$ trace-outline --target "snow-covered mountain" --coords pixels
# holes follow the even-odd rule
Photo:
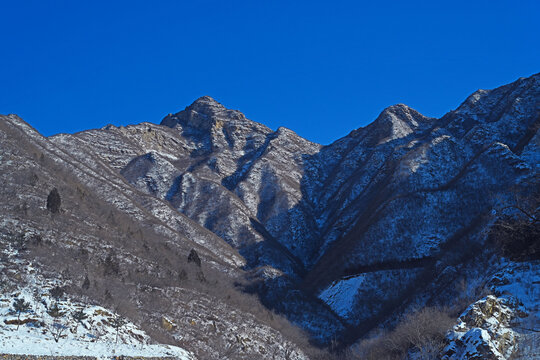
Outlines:
[[[0,128],[2,178],[6,186],[1,189],[4,241],[18,238],[24,248],[19,255],[39,265],[44,276],[66,283],[67,291],[100,303],[123,304],[127,313],[173,345],[179,345],[203,358],[223,358],[224,348],[230,357],[303,358],[316,353],[291,324],[301,327],[317,345],[352,349],[363,339],[396,326],[402,318],[424,307],[452,308],[461,325],[446,340],[448,358],[474,358],[471,351],[459,348],[469,340],[484,359],[491,345],[504,358],[517,353],[519,346],[493,345],[487,337],[510,336],[519,344],[519,319],[538,320],[538,304],[516,287],[500,292],[490,281],[496,276],[513,279],[507,269],[530,267],[531,292],[538,295],[538,241],[527,242],[519,251],[503,251],[493,237],[502,221],[527,219],[538,235],[540,78],[538,74],[495,89],[475,91],[462,105],[439,119],[426,117],[402,103],[385,109],[374,122],[325,147],[308,141],[285,127],[274,131],[205,95],[180,112],[167,115],[160,124],[146,123],[124,127],[107,126],[101,129],[44,138],[14,114],[1,117]],[[505,306],[504,334],[464,319],[486,303]],[[46,210],[46,198],[54,186],[62,198],[61,212]],[[80,289],[85,277],[92,278],[94,288]],[[162,326],[162,318],[173,319],[175,329]],[[192,248],[203,265],[193,261]]]

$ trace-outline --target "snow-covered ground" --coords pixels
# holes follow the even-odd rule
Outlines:
[[[45,293],[51,286],[38,287],[27,287],[0,296],[0,353],[13,354],[79,356],[94,356],[102,358],[121,355],[143,357],[171,357],[181,359],[194,359],[187,351],[175,346],[150,344],[150,339],[147,335],[131,322],[127,322],[118,329],[118,340],[113,322],[118,315],[100,306],[87,306],[65,299],[58,301],[58,306],[63,314],[60,318],[56,319],[47,313],[56,302]],[[20,318],[21,322],[27,322],[18,326],[14,322],[17,318],[17,314],[13,309],[13,303],[16,299],[24,299],[30,306],[30,310],[21,313]],[[81,310],[89,317],[79,322],[74,319],[72,314]],[[54,341],[55,335],[59,341]]]
[[[354,302],[355,297],[359,289],[365,281],[365,276],[360,275],[337,281],[320,293],[319,298],[329,305],[335,312],[341,316],[346,317],[349,312],[350,312]]]
[[[142,345],[116,344],[113,342],[92,342],[79,339],[63,339],[56,343],[52,339],[26,328],[21,328],[20,331],[12,333],[2,332],[0,342],[0,353],[5,354],[31,355],[46,356],[92,356],[101,359],[108,359],[114,356],[153,357],[165,357],[177,359],[192,359],[187,352],[177,347],[164,345]]]
[[[323,301],[332,308],[332,310],[345,319],[350,320],[368,318],[374,312],[379,310],[383,300],[395,297],[398,291],[412,280],[419,270],[416,269],[396,269],[392,270],[383,270],[364,273],[352,276],[348,276],[334,282],[322,291],[318,296]],[[367,307],[357,300],[369,297],[373,300]]]
[[[110,310],[100,306],[82,304],[63,295],[53,298],[50,291],[59,285],[53,280],[47,280],[40,276],[32,265],[20,263],[26,267],[26,285],[15,287],[4,286],[0,295],[0,354],[64,356],[93,356],[99,358],[109,358],[113,356],[166,357],[184,360],[195,359],[190,353],[179,347],[160,344],[152,344],[149,336],[135,325]],[[14,308],[14,304],[17,299],[24,301],[29,309],[19,314]],[[15,258],[16,251],[3,252],[17,263],[22,261]],[[75,320],[74,314],[81,311],[85,315],[84,319]],[[52,316],[55,305],[59,310],[56,317]],[[3,264],[0,264],[0,271],[12,271],[5,268]],[[115,328],[114,323],[121,324]]]

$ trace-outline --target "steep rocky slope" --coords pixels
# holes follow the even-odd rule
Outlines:
[[[15,116],[2,117],[3,147],[10,149],[2,157],[5,182],[11,184],[2,191],[7,203],[19,204],[20,210],[5,205],[4,228],[34,228],[45,237],[75,249],[85,248],[96,258],[105,258],[112,249],[130,264],[141,263],[141,272],[155,271],[163,296],[170,297],[178,285],[171,282],[180,276],[178,261],[194,247],[208,268],[242,284],[240,298],[254,292],[266,307],[274,310],[306,330],[317,343],[327,344],[337,339],[347,345],[383,326],[391,328],[402,315],[427,305],[447,306],[480,300],[457,286],[465,281],[477,291],[504,266],[492,260],[500,257],[488,237],[500,217],[520,217],[516,207],[523,199],[536,212],[539,183],[540,74],[495,89],[475,91],[462,105],[439,119],[426,117],[402,103],[385,109],[374,122],[325,147],[315,144],[282,127],[274,131],[205,96],[178,113],[166,115],[160,125],[145,123],[124,127],[108,126],[71,135],[61,134],[45,139]],[[52,217],[63,224],[45,225],[43,200],[54,185],[67,200],[63,213]],[[76,230],[85,235],[70,240],[53,238]],[[241,323],[255,321],[247,311],[242,311]],[[129,274],[121,274],[122,282],[128,282]],[[135,287],[140,280],[139,275],[131,279]],[[189,332],[195,338],[201,327]]]

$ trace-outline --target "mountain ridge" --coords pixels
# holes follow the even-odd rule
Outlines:
[[[151,257],[160,254],[159,246],[173,247],[176,253],[195,247],[210,271],[222,272],[241,284],[244,292],[256,294],[262,304],[307,331],[313,341],[325,345],[338,338],[344,347],[366,336],[383,323],[392,327],[393,319],[428,304],[447,306],[460,295],[453,286],[473,276],[476,283],[501,269],[487,261],[495,256],[487,236],[501,217],[495,210],[515,201],[516,193],[534,200],[539,177],[540,73],[492,90],[477,90],[455,109],[438,119],[427,117],[400,103],[384,109],[374,121],[327,145],[316,144],[283,127],[274,130],[246,118],[240,111],[228,109],[212,98],[204,95],[178,113],[167,115],[160,124],[144,123],[122,127],[111,126],[70,134],[60,134],[44,138],[17,117],[2,117],[2,131],[29,144],[24,150],[2,138],[14,155],[27,154],[29,167],[43,171],[45,164],[60,166],[65,181],[49,171],[47,184],[64,183],[61,193],[73,191],[73,183],[111,209],[102,214],[89,205],[85,208],[96,222],[111,230],[111,246],[125,247],[125,234],[138,239],[128,247],[152,269]],[[182,276],[171,257],[170,264],[159,264],[170,273],[160,277],[166,286],[173,287],[172,277]],[[5,178],[11,183],[13,174],[27,174],[11,167]],[[68,216],[81,217],[82,213],[73,205]],[[40,163],[39,152],[47,154],[48,162]],[[160,245],[146,255],[143,247],[153,248],[152,242]],[[149,235],[138,235],[136,228],[142,229]],[[95,256],[105,256],[98,246]],[[36,202],[37,193],[26,202]],[[12,216],[31,221],[18,213]],[[345,287],[350,291],[336,291]]]

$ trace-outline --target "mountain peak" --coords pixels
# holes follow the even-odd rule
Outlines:
[[[194,101],[191,105],[186,108],[186,110],[196,111],[197,113],[211,116],[216,114],[222,111],[226,110],[226,108],[212,97],[206,95],[201,97],[200,97]]]
[[[219,104],[213,97],[206,95],[200,97],[193,102],[193,104],[204,103],[212,103]]]
[[[210,96],[206,95],[204,95],[195,100],[188,108],[191,108],[204,106],[217,107],[222,109],[226,108],[220,103]]]
[[[400,103],[398,104],[392,105],[384,109],[375,121],[391,116],[392,117],[404,118],[419,117],[426,118],[417,111],[405,104]]]
[[[383,110],[375,120],[364,129],[370,134],[373,144],[376,144],[404,137],[412,133],[418,128],[422,128],[426,125],[431,123],[434,119],[426,117],[410,107],[404,104],[399,103],[388,107]]]
[[[197,98],[191,105],[190,105],[183,110],[175,114],[169,114],[162,120],[161,125],[172,127],[176,126],[178,124],[185,125],[202,130],[209,130],[218,119],[221,121],[236,120],[245,120],[245,116],[240,112],[236,110],[231,110],[227,108],[213,98],[207,95]]]

